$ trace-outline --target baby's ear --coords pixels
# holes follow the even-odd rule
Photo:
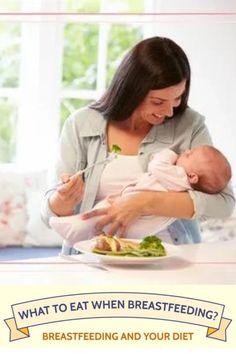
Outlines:
[[[194,172],[190,172],[189,174],[188,172],[188,177],[189,181],[191,184],[195,184],[198,183],[199,179],[198,175],[195,173]]]

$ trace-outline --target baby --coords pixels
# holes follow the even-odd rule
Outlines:
[[[103,208],[110,205],[109,201],[113,201],[120,197],[123,200],[140,191],[177,191],[196,190],[211,194],[218,193],[224,189],[231,178],[231,168],[229,163],[223,154],[214,147],[206,145],[201,145],[178,155],[170,149],[166,149],[154,154],[148,166],[148,171],[140,176],[136,182],[128,185],[118,194],[108,196],[105,200],[101,201],[95,205],[94,209]],[[87,220],[83,220],[80,215],[75,215],[64,217],[50,217],[50,226],[57,231],[66,241],[68,246],[72,246],[79,241],[90,238],[96,235],[95,225],[101,217],[97,216]],[[128,228],[125,236],[128,238],[143,238],[144,235],[155,234],[167,228],[176,218],[162,217],[150,215],[151,216],[143,216],[138,219]],[[104,229],[105,234],[109,228],[108,224]]]

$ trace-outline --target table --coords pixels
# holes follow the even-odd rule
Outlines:
[[[39,259],[30,259],[25,261],[5,262],[0,262],[0,284],[39,284],[79,284],[77,283],[90,284],[126,284],[149,283],[155,281],[161,284],[236,284],[236,240],[213,243],[205,243],[176,246],[178,248],[176,256],[168,258],[156,264],[148,265],[129,266],[101,265],[95,264],[77,263],[71,258],[64,259],[59,256],[55,257]],[[85,262],[84,255],[76,256],[81,262]]]

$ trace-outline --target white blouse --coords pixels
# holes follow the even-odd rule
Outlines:
[[[106,165],[101,176],[98,192],[96,198],[96,203],[103,199],[107,197],[109,194],[118,193],[127,185],[135,181],[140,177],[143,172],[141,167],[138,161],[138,155],[122,155],[118,154],[116,158]]]

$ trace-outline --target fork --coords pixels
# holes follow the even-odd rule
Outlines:
[[[105,164],[110,163],[113,159],[117,158],[117,153],[111,153],[107,158],[101,161],[96,162],[85,168],[77,172],[74,176],[78,176],[82,175],[89,170],[95,166],[99,165],[100,164]],[[54,185],[55,186],[51,188],[46,191],[45,195],[47,195],[49,192],[57,190],[57,188],[61,186],[67,182],[59,182],[58,184]]]

